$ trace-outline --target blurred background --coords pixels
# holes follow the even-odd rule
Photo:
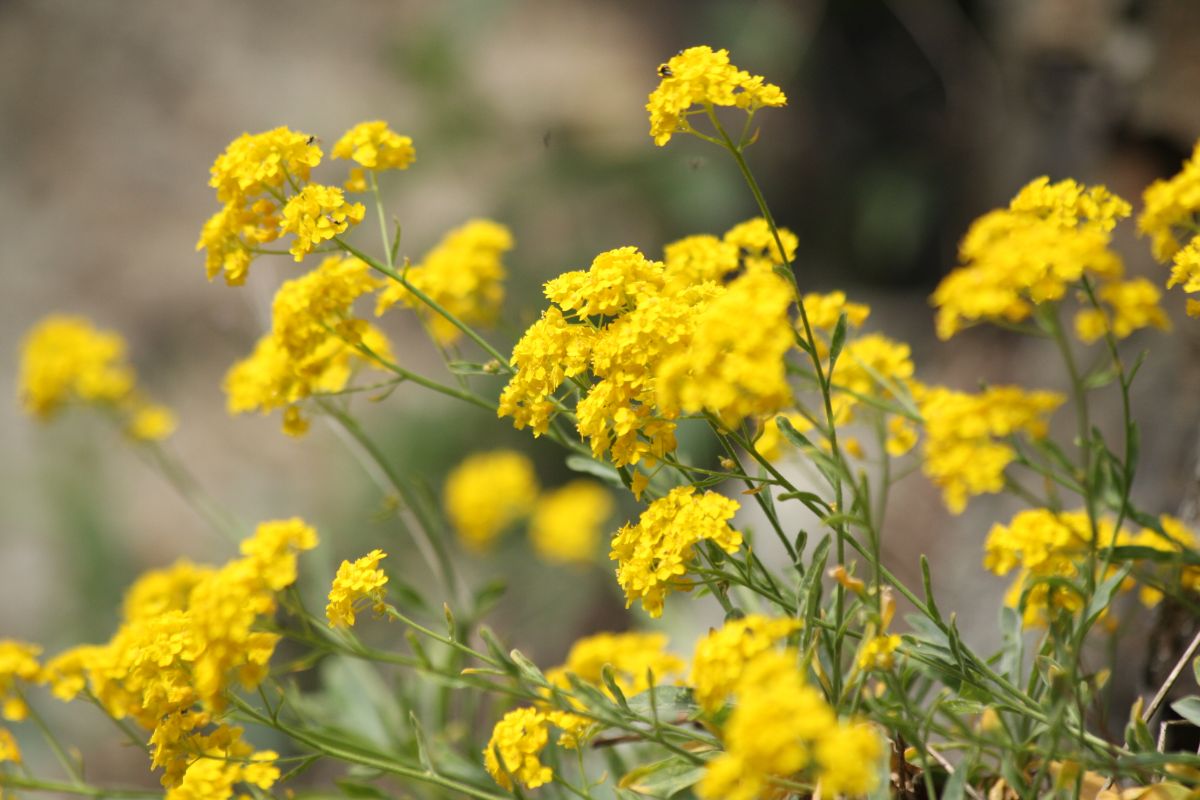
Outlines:
[[[698,232],[720,233],[757,212],[731,161],[713,148],[683,137],[656,149],[643,108],[661,60],[694,43],[728,48],[736,64],[783,86],[790,105],[760,114],[763,135],[749,157],[778,220],[800,236],[799,273],[805,289],[842,289],[875,309],[868,326],[912,343],[919,378],[971,390],[982,380],[1061,389],[1056,360],[1038,344],[986,327],[937,343],[927,296],[955,261],[956,244],[972,218],[1005,202],[1037,174],[1104,183],[1139,207],[1140,191],[1154,178],[1174,173],[1200,134],[1200,4],[1128,0],[807,0],[611,2],[572,0],[317,3],[308,0],[131,5],[113,0],[0,0],[0,396],[0,587],[0,635],[40,641],[52,653],[74,642],[104,640],[115,626],[122,590],[139,572],[183,557],[220,563],[231,549],[99,420],[76,412],[43,427],[22,416],[14,398],[17,352],[22,332],[52,310],[82,314],[125,335],[145,389],[177,410],[182,424],[169,446],[225,506],[247,521],[300,514],[317,526],[325,540],[307,575],[316,594],[340,560],[379,546],[393,555],[386,566],[420,584],[423,570],[371,482],[332,431],[320,425],[299,441],[280,434],[278,417],[228,417],[220,378],[264,330],[274,287],[296,272],[290,259],[259,259],[243,289],[207,283],[194,245],[202,222],[218,208],[206,180],[212,159],[237,135],[285,125],[320,137],[326,149],[358,120],[383,119],[416,141],[418,163],[384,181],[387,206],[404,224],[404,252],[416,259],[448,229],[476,215],[500,220],[515,233],[505,324],[489,336],[504,351],[543,308],[539,284],[607,249],[631,243],[656,256],[664,243]],[[983,647],[992,640],[1005,581],[982,572],[982,543],[989,523],[1014,511],[1006,500],[979,499],[959,518],[946,513],[936,492],[918,473],[898,485],[884,537],[886,558],[903,578],[916,577],[918,553],[930,555],[942,607],[958,610],[964,636]],[[522,589],[502,600],[492,624],[542,664],[555,664],[578,635],[646,623],[639,610],[627,616],[607,562],[580,570],[542,565],[517,536],[493,560],[462,559],[479,581],[502,575]],[[1131,348],[1153,347],[1134,402],[1144,422],[1140,501],[1152,511],[1175,511],[1188,497],[1195,461],[1198,344],[1175,292],[1167,301],[1178,330],[1135,337]],[[411,386],[363,412],[390,457],[438,492],[447,470],[474,449],[517,447],[534,457],[544,487],[571,479],[557,447]],[[438,375],[439,358],[410,320],[390,329],[401,364]],[[1129,223],[1116,236],[1130,273],[1166,280]],[[684,652],[690,636],[718,618],[666,615]],[[1099,420],[1115,433],[1117,396],[1100,395]],[[611,529],[637,511],[624,497]]]

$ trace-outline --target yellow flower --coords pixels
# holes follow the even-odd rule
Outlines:
[[[39,646],[10,639],[0,639],[0,715],[11,721],[19,721],[24,719],[28,713],[26,705],[20,696],[17,681],[29,683],[38,682],[41,676],[41,668],[36,658],[42,651]]]
[[[486,552],[505,528],[530,513],[538,494],[538,485],[532,462],[522,453],[509,450],[499,450],[470,455],[448,475],[444,489],[444,504],[446,512],[462,543],[468,550],[478,553]]]
[[[170,435],[176,425],[169,409],[149,402],[136,390],[136,375],[125,359],[126,343],[118,334],[94,328],[86,318],[66,315],[50,315],[33,327],[23,338],[18,379],[18,392],[26,412],[41,420],[50,420],[65,406],[75,402],[94,405],[115,413],[127,433],[136,440],[158,441]]]
[[[664,267],[662,263],[649,260],[635,247],[622,247],[597,255],[588,271],[569,271],[545,284],[545,296],[566,311],[575,311],[580,317],[612,316],[631,309],[639,298],[661,289],[664,281]]]
[[[959,247],[963,266],[950,273],[938,286],[930,299],[937,308],[937,334],[946,340],[965,327],[986,320],[1014,323],[1027,319],[1036,305],[1061,299],[1068,288],[1086,275],[1111,280],[1119,278],[1124,270],[1120,259],[1109,247],[1112,227],[1119,218],[1129,215],[1129,204],[1100,187],[1084,187],[1069,179],[1052,185],[1043,176],[1024,187],[1007,209],[991,211],[974,222]]]
[[[1191,157],[1184,162],[1180,172],[1169,179],[1156,181],[1146,189],[1143,196],[1144,208],[1137,221],[1140,234],[1151,236],[1154,258],[1164,262],[1176,255],[1182,244],[1192,239],[1196,233],[1195,213],[1200,210],[1200,141]]]
[[[352,314],[355,300],[382,285],[363,261],[333,255],[323,260],[318,269],[282,284],[272,304],[272,330],[258,342],[251,355],[235,364],[226,374],[224,385],[230,415],[258,411],[265,414],[285,406],[284,431],[295,436],[307,431],[307,422],[295,404],[314,394],[342,391],[349,381],[353,368],[361,364],[376,365],[376,357],[392,361],[390,345],[382,333]]]
[[[828,731],[817,743],[815,752],[822,793],[831,796],[863,796],[873,791],[879,783],[879,776],[876,767],[884,751],[882,741],[874,726],[867,723],[843,723]]]
[[[790,263],[794,260],[798,242],[797,236],[785,228],[777,228],[779,235],[779,242],[777,242],[766,219],[758,217],[736,225],[725,234],[723,242],[737,247],[747,270],[768,269]],[[784,249],[781,253],[778,243],[782,243]]]
[[[273,189],[281,188],[289,176],[300,182],[307,182],[311,169],[320,163],[322,152],[314,143],[314,137],[282,127],[254,135],[246,133],[232,142],[212,166],[209,185],[216,189],[218,201],[224,203],[243,200]]]
[[[554,563],[590,563],[596,555],[596,546],[601,536],[601,528],[612,513],[613,503],[609,492],[597,483],[586,480],[574,480],[560,488],[545,492],[538,498],[531,517],[529,533],[536,552],[545,560]]]
[[[411,137],[402,136],[392,131],[384,121],[361,122],[346,132],[333,147],[331,154],[333,158],[344,159],[351,159],[366,168],[379,171],[390,169],[407,169],[416,158]]]
[[[640,517],[637,525],[625,524],[612,541],[611,559],[618,562],[617,579],[626,595],[627,607],[638,599],[651,617],[661,617],[665,595],[673,589],[689,590],[692,585],[681,580],[695,558],[694,548],[701,540],[709,540],[728,553],[736,552],[742,543],[742,536],[727,524],[739,508],[738,502],[709,491],[697,496],[693,486],[673,488],[666,496],[655,501]]]
[[[739,253],[737,244],[705,234],[690,236],[664,246],[664,271],[666,284],[670,292],[680,291],[690,286],[708,281],[719,282],[739,267]]]
[[[725,752],[710,762],[696,792],[703,799],[754,800],[769,795],[773,778],[793,779],[806,774],[832,796],[870,792],[879,779],[875,765],[882,753],[882,743],[872,727],[864,723],[840,722],[819,691],[807,685],[797,664],[798,654],[793,650],[761,652],[748,663],[735,688],[737,703],[721,730]]]
[[[894,662],[894,653],[902,643],[901,636],[894,634],[876,636],[864,642],[858,653],[857,665],[860,670],[879,670],[886,671],[892,669]]]
[[[51,315],[40,322],[26,334],[22,346],[22,357],[18,380],[19,391],[25,410],[38,418],[49,419],[64,405],[76,400],[88,403],[115,404],[129,396],[133,389],[135,379],[133,371],[125,362],[126,343],[119,335],[94,328],[85,318],[65,315]]]
[[[794,345],[794,335],[788,311],[793,299],[792,289],[785,280],[770,272],[754,271],[735,279],[724,292],[716,296],[698,312],[690,346],[665,357],[657,368],[657,397],[660,408],[670,416],[681,410],[690,413],[708,411],[716,415],[728,429],[736,429],[746,417],[771,415],[789,406],[792,394],[786,379],[785,355]]]
[[[1004,575],[1016,568],[1020,570],[1005,598],[1006,605],[1017,608],[1023,603],[1023,621],[1026,626],[1045,625],[1058,611],[1077,612],[1084,606],[1082,593],[1060,583],[1079,579],[1085,572],[1089,553],[1093,547],[1101,551],[1111,546],[1135,544],[1137,540],[1125,529],[1116,530],[1111,519],[1099,519],[1094,543],[1088,515],[1083,511],[1056,513],[1047,509],[1030,509],[1016,514],[1009,525],[994,524],[986,537],[984,567],[995,574]]]
[[[217,274],[224,273],[226,283],[231,286],[244,284],[250,264],[255,256],[254,248],[277,239],[280,234],[277,207],[271,200],[260,198],[244,206],[238,201],[231,202],[205,222],[195,249],[206,251],[206,272],[208,280],[213,280]]]
[[[490,220],[476,219],[448,232],[436,246],[425,255],[421,263],[406,270],[404,274],[408,283],[466,324],[492,324],[498,315],[504,299],[503,280],[507,277],[501,256],[513,247],[513,238],[508,228]],[[380,293],[376,308],[377,316],[400,301],[417,311],[439,343],[446,345],[456,342],[463,332],[454,324],[428,306],[399,282],[393,282]]]
[[[596,686],[607,695],[612,696],[602,679],[603,667],[611,666],[614,682],[627,698],[644,692],[651,688],[648,675],[653,674],[656,686],[669,683],[687,668],[682,659],[665,651],[667,638],[664,634],[654,633],[628,632],[624,633],[601,633],[580,639],[573,644],[563,665],[546,671],[547,680],[564,689],[570,689],[567,673]]]
[[[361,222],[365,214],[365,207],[360,203],[347,204],[341,188],[317,185],[308,185],[290,199],[283,208],[280,228],[282,232],[294,234],[295,238],[289,250],[297,263],[317,245],[343,233],[352,225]]]
[[[722,628],[710,632],[697,642],[689,681],[693,686],[696,699],[702,708],[710,714],[719,710],[742,677],[748,664],[802,627],[801,620],[789,618],[773,618],[758,614],[750,614],[740,619],[727,621]]]
[[[230,786],[240,782],[268,788],[279,775],[270,751],[258,752],[241,740],[241,730],[213,722],[226,705],[229,691],[237,685],[252,691],[264,679],[279,636],[260,629],[276,610],[275,594],[295,582],[297,553],[317,546],[317,532],[297,518],[264,522],[241,546],[241,556],[219,568],[194,566],[186,562],[145,574],[127,593],[121,625],[107,643],[73,648],[52,659],[38,677],[62,700],[70,701],[86,687],[109,715],[131,719],[150,733],[151,768],[164,770],[162,780],[171,797],[219,797]],[[0,679],[5,668],[0,646]]]
[[[143,441],[161,441],[169,437],[177,427],[176,417],[170,409],[164,406],[155,404],[148,404],[139,408],[134,414],[128,426],[129,433],[133,438]]]
[[[926,440],[922,453],[924,473],[943,491],[944,502],[951,511],[961,514],[969,496],[1000,492],[1004,485],[1004,470],[1016,457],[1016,451],[1002,439],[1015,434],[1023,434],[1035,438],[1045,437],[1047,430],[1047,418],[1065,399],[1061,394],[1042,391],[1026,392],[1018,387],[996,386],[974,395],[940,387],[918,387],[913,391],[924,422]]]
[[[376,613],[383,613],[385,586],[389,579],[378,566],[380,561],[388,556],[381,550],[376,549],[352,563],[344,560],[339,567],[330,589],[326,611],[330,627],[352,627],[355,623],[356,607],[364,600],[371,602]]]
[[[509,712],[494,726],[493,733],[483,753],[485,766],[488,772],[497,783],[508,791],[514,790],[510,775],[529,790],[550,782],[553,776],[552,770],[540,762],[539,758],[548,741],[547,715],[535,708],[520,708]]]
[[[1147,327],[1155,327],[1168,332],[1171,328],[1170,320],[1159,304],[1161,291],[1144,277],[1126,281],[1104,282],[1096,291],[1097,299],[1102,305],[1102,309],[1088,308],[1080,310],[1075,317],[1076,335],[1085,343],[1092,343],[1110,331],[1116,339],[1126,338],[1136,330]]]
[[[806,315],[812,329],[825,331],[827,335],[831,334],[841,314],[846,313],[848,327],[861,327],[870,313],[870,308],[863,304],[848,302],[845,294],[839,290],[827,294],[811,293],[805,294],[802,299]]]
[[[512,416],[516,429],[531,427],[535,436],[543,435],[548,429],[555,407],[552,397],[566,378],[578,376],[586,371],[594,338],[592,328],[568,323],[558,307],[552,305],[525,333],[514,347],[511,363],[517,370],[500,396],[498,416]]]
[[[10,731],[4,728],[0,728],[0,763],[7,762],[18,764],[22,764],[22,756],[20,750],[14,737]]]
[[[694,105],[733,106],[751,111],[764,107],[778,107],[786,104],[786,97],[776,85],[765,83],[763,78],[739,69],[729,63],[728,50],[713,51],[709,46],[696,46],[683,51],[659,67],[660,84],[650,95],[646,108],[650,118],[650,134],[659,146],[665,145],[673,134],[690,130],[687,118],[689,109]]]

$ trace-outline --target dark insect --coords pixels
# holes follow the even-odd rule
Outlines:
[[[673,77],[673,73],[671,69],[668,65],[664,63],[658,67],[658,74],[660,77],[667,78]]]
[[[310,146],[314,144],[317,138],[315,135],[310,135],[305,143]]]

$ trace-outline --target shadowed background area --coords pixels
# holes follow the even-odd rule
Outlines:
[[[23,331],[52,310],[83,314],[127,337],[143,386],[178,411],[182,426],[169,444],[213,496],[246,521],[300,514],[318,527],[325,541],[307,569],[315,593],[340,561],[379,545],[393,555],[387,566],[421,585],[423,568],[395,527],[376,488],[332,431],[320,425],[299,441],[280,435],[278,417],[228,417],[219,384],[229,364],[246,354],[267,323],[272,292],[298,269],[288,258],[260,259],[242,289],[206,282],[194,245],[202,222],[218,208],[206,180],[212,159],[237,135],[284,125],[319,136],[325,148],[358,120],[383,119],[416,142],[417,164],[385,180],[386,206],[403,224],[402,252],[417,258],[448,229],[478,215],[500,220],[514,232],[505,320],[489,337],[504,352],[541,310],[540,283],[608,249],[632,243],[655,256],[663,244],[696,232],[720,233],[757,211],[732,161],[710,146],[678,136],[666,149],[652,145],[643,108],[661,60],[694,43],[729,48],[733,62],[782,86],[789,107],[759,114],[763,134],[749,155],[777,219],[799,235],[798,273],[805,289],[840,288],[874,308],[869,326],[912,344],[919,378],[969,390],[983,380],[1062,389],[1054,355],[1039,344],[985,328],[937,343],[927,296],[955,261],[956,244],[972,218],[1006,201],[1036,174],[1103,183],[1135,204],[1151,179],[1174,172],[1199,134],[1200,7],[1181,3],[1102,0],[602,3],[582,0],[324,3],[272,1],[133,6],[107,0],[0,1],[0,235],[5,288],[0,297],[0,395],[14,399],[18,344]],[[0,635],[40,641],[52,653],[73,642],[104,640],[115,624],[122,590],[137,573],[181,557],[220,562],[231,549],[97,418],[81,412],[38,427],[11,401],[0,405]],[[918,473],[898,485],[885,532],[885,559],[911,581],[922,551],[932,560],[942,607],[957,610],[967,639],[988,643],[1005,581],[985,574],[980,564],[986,525],[1013,512],[1011,500],[979,499],[959,518],[945,512],[937,492]],[[553,664],[577,635],[630,625],[608,564],[576,571],[542,564],[517,540],[486,561],[462,556],[466,571],[482,579],[503,575],[523,589],[501,603],[494,624],[533,657]],[[404,386],[378,404],[361,404],[370,429],[391,456],[438,493],[446,471],[472,450],[511,445],[533,455],[545,486],[569,479],[560,450],[478,412]],[[1195,436],[1196,338],[1172,295],[1175,334],[1142,333],[1130,346],[1154,349],[1138,383],[1144,459],[1138,495],[1146,508],[1173,512],[1188,496]],[[410,317],[390,327],[399,362],[417,371],[444,375],[439,357]],[[1166,279],[1127,224],[1115,240],[1131,274]],[[97,741],[114,752],[96,768],[127,779],[140,754]],[[1099,396],[1101,426],[1115,433],[1117,397]],[[712,622],[667,616],[684,632]],[[626,498],[612,526],[637,512]]]

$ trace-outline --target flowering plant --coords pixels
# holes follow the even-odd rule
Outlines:
[[[100,409],[239,550],[220,567],[183,562],[145,574],[129,589],[113,636],[45,658],[37,645],[0,639],[0,698],[6,720],[33,722],[59,760],[62,778],[29,775],[13,732],[0,728],[0,788],[93,796],[142,796],[143,792],[96,786],[37,710],[39,685],[60,700],[94,704],[147,756],[170,799],[290,796],[313,764],[341,765],[313,796],[382,797],[395,782],[434,796],[516,796],[762,798],[826,796],[1191,796],[1200,784],[1200,755],[1166,752],[1149,729],[1200,643],[1193,640],[1148,705],[1135,704],[1123,736],[1106,736],[1093,722],[1106,697],[1108,670],[1095,666],[1087,643],[1120,630],[1112,624],[1121,593],[1196,610],[1200,565],[1197,535],[1179,519],[1140,508],[1131,497],[1140,441],[1129,394],[1141,361],[1127,362],[1119,342],[1143,328],[1171,328],[1152,281],[1127,278],[1110,238],[1132,206],[1103,187],[1039,178],[969,228],[957,267],[933,292],[938,335],[947,340],[970,325],[995,324],[1054,342],[1069,378],[1070,394],[993,385],[974,392],[921,382],[909,346],[865,327],[871,310],[839,293],[804,292],[797,237],[777,224],[746,160],[759,112],[787,103],[780,88],[731,64],[727,52],[694,46],[661,65],[647,108],[656,145],[688,134],[732,156],[761,212],[720,235],[692,234],[666,246],[659,260],[626,245],[545,283],[546,308],[505,356],[481,331],[499,318],[512,233],[492,220],[467,221],[416,262],[401,257],[399,227],[389,226],[378,186],[383,173],[415,163],[414,143],[379,120],[352,127],[331,150],[353,165],[339,187],[312,181],[325,156],[316,138],[284,127],[235,139],[213,165],[211,183],[221,207],[200,232],[208,276],[241,286],[258,257],[320,258],[274,294],[270,329],[224,379],[230,413],[281,413],[284,432],[301,437],[316,416],[340,428],[400,506],[411,547],[344,560],[329,581],[324,617],[296,585],[319,533],[299,518],[261,522],[252,532],[205,497],[166,445],[176,422],[138,389],[120,337],[77,317],[49,316],[24,340],[20,398],[31,415],[46,420],[72,404]],[[483,624],[491,592],[466,586],[458,553],[486,555],[509,528],[527,524],[534,549],[552,565],[592,561],[618,492],[645,506],[613,534],[608,555],[632,616],[658,618],[702,593],[719,603],[725,620],[688,647],[651,632],[599,633],[575,642],[562,665],[542,669]],[[1003,649],[980,654],[939,606],[925,559],[921,587],[908,587],[880,559],[890,487],[907,469],[921,469],[957,513],[977,494],[1010,492],[1030,506],[986,533],[984,568],[1013,578],[1001,617]],[[355,414],[357,400],[410,385],[477,407],[559,445],[582,478],[544,492],[528,457],[512,449],[473,454],[447,478],[441,509],[395,466]],[[1177,177],[1150,186],[1137,224],[1172,270],[1167,286],[1200,293],[1200,149]],[[309,673],[326,660],[354,661],[409,677],[371,698],[395,717],[383,741],[341,721]],[[369,295],[375,316],[413,311],[456,379],[448,384],[402,365],[386,335],[359,306]],[[1091,396],[1108,388],[1120,393],[1122,440],[1111,445],[1092,424]],[[433,604],[390,577],[383,564],[422,559],[441,592]],[[403,646],[373,647],[360,635],[374,617],[397,622]],[[1055,442],[1049,421],[1067,402],[1077,428],[1073,442]],[[717,459],[690,458],[678,442],[682,431],[714,442]],[[371,204],[382,240],[375,256],[356,237]],[[1173,703],[1183,720],[1200,724],[1200,697]],[[804,529],[786,521],[789,504],[809,515]],[[901,601],[912,610],[903,629],[894,618]],[[792,465],[811,470],[812,485],[797,480]]]

